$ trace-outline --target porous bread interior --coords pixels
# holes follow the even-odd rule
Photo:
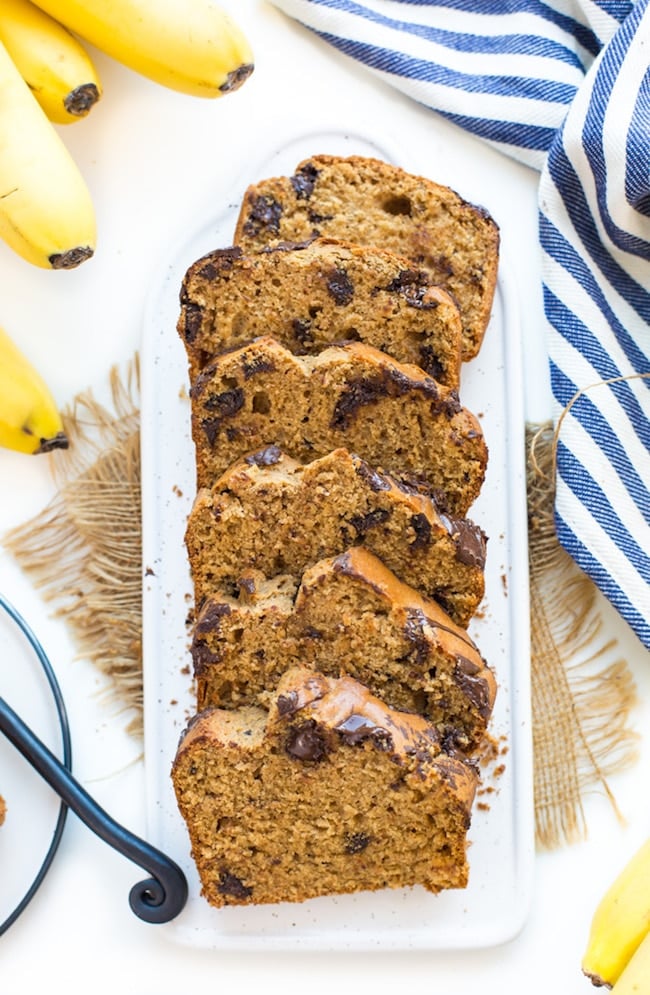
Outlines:
[[[452,514],[465,515],[481,491],[487,463],[487,447],[477,418],[458,404],[455,394],[425,376],[418,370],[397,363],[368,346],[356,343],[343,347],[332,346],[316,356],[296,357],[268,337],[220,357],[199,376],[192,393],[192,432],[195,445],[198,487],[209,487],[236,460],[250,450],[274,443],[298,460],[308,460],[345,445],[375,466],[395,474],[412,474],[435,492],[438,503]]]
[[[390,755],[367,742],[335,749],[319,762],[304,762],[288,756],[280,740],[266,744],[262,730],[265,713],[249,711],[251,730],[237,717],[238,735],[232,724],[221,745],[199,740],[180,752],[174,764],[173,779],[179,806],[190,832],[192,854],[200,876],[203,895],[211,905],[300,902],[312,897],[420,884],[432,892],[466,886],[468,874],[466,856],[467,806],[439,775],[411,773],[397,765]]]
[[[318,762],[298,761],[287,753],[284,734],[293,720],[269,726],[266,713],[246,706],[220,715],[221,734],[190,738],[180,747],[172,774],[206,898],[214,905],[301,900],[318,895],[418,884],[433,891],[467,885],[466,836],[471,805],[463,764],[435,772],[420,759],[411,770],[369,741],[338,747]],[[394,397],[380,397],[381,375],[356,370],[341,378],[331,369],[311,394],[289,363],[261,350],[235,370],[230,353],[222,363],[223,378],[201,410],[201,390],[192,390],[198,486],[210,486],[240,455],[268,444],[279,444],[302,461],[347,444],[378,468],[408,475],[433,488],[449,514],[466,515],[481,487],[488,453],[477,421],[468,413],[444,405],[420,388],[409,393],[388,377]],[[498,229],[485,213],[465,203],[450,190],[370,160],[317,157],[300,179],[303,194],[288,177],[276,189],[282,210],[271,238],[309,239],[330,210],[334,236],[388,248],[394,234],[402,254],[430,269],[455,295],[463,316],[462,359],[477,354],[488,320],[496,279]],[[278,504],[280,522],[272,520],[266,495],[258,495],[262,509],[251,533],[228,528],[255,510],[234,488],[223,503],[217,493],[200,492],[187,533],[189,553],[197,557],[200,542],[215,540],[206,519],[211,514],[226,546],[243,545],[234,556],[244,558],[273,538],[267,574],[273,576],[293,554],[285,546],[305,539]],[[353,598],[343,592],[335,608],[363,629],[372,615],[371,636],[338,632],[332,613],[322,608],[313,621],[326,632],[331,656],[351,644],[353,665],[372,649],[372,636],[395,658],[400,648],[387,613],[379,617],[371,597]],[[398,514],[386,505],[355,515],[333,521],[326,537],[335,552],[349,544],[391,532],[387,521]],[[278,607],[285,603],[305,567],[304,562],[268,611],[275,615],[276,631],[267,635],[262,625],[232,626],[231,656],[244,646],[259,659],[277,638],[278,656],[294,635],[277,627]],[[448,592],[440,590],[440,577],[460,570],[459,558],[448,556],[435,582],[438,599],[469,620],[478,603],[469,606],[484,578],[468,574]],[[407,573],[425,542],[417,517],[401,512],[401,548],[395,558]],[[248,566],[261,566],[257,559],[219,564],[216,571],[233,570],[226,583],[234,590]],[[300,237],[279,231],[291,214],[309,228]],[[336,392],[347,394],[343,421],[325,403]],[[302,521],[320,538],[322,521],[311,508],[302,511]],[[440,464],[451,468],[450,479],[431,479],[427,470]],[[446,419],[448,429],[419,452],[420,437],[429,439]],[[215,583],[214,568],[203,559],[205,588]],[[398,660],[383,665],[385,688]],[[390,400],[396,400],[401,415],[392,421]],[[421,697],[414,705],[419,712],[427,707]],[[255,249],[269,245],[269,231]],[[386,186],[398,177],[404,188]],[[265,693],[274,715],[273,693]],[[414,577],[418,590],[432,593]],[[396,722],[409,721],[402,710]],[[391,351],[382,340],[382,356]]]
[[[462,321],[456,304],[444,290],[431,284],[424,272],[418,273],[409,260],[369,247],[360,247],[332,240],[317,240],[300,247],[240,255],[234,250],[218,250],[193,263],[184,279],[181,295],[182,305],[178,328],[187,351],[191,381],[216,353],[238,347],[261,335],[271,335],[296,354],[315,353],[331,343],[352,339],[368,343],[403,362],[416,364],[448,387],[459,387]]]
[[[496,285],[499,248],[499,229],[487,212],[464,200],[450,188],[373,158],[357,156],[343,157],[317,155],[298,164],[294,177],[307,176],[308,183],[296,186],[291,176],[271,177],[250,186],[245,195],[235,229],[234,241],[250,252],[282,240],[301,241],[315,234],[352,241],[364,245],[377,245],[406,257],[431,273],[433,281],[445,288],[458,303],[463,321],[462,359],[466,361],[478,355],[489,319]],[[259,198],[266,200],[267,212],[259,211]],[[256,223],[256,211],[267,223]]]
[[[230,469],[213,491],[203,490],[198,494],[188,520],[185,539],[193,579],[196,604],[200,607],[207,596],[218,591],[238,592],[241,574],[252,567],[269,577],[287,573],[299,578],[306,567],[360,543],[377,555],[397,577],[439,603],[456,623],[466,627],[484,595],[484,574],[482,568],[461,561],[450,529],[426,495],[409,495],[396,489],[369,483],[362,466],[344,450],[336,450],[317,460],[302,465],[281,455],[275,465],[240,464]]]
[[[346,674],[361,682],[390,707],[423,715],[431,721],[447,744],[471,753],[482,742],[495,694],[494,680],[466,632],[455,626],[434,603],[424,603],[411,588],[394,581],[382,594],[381,567],[370,554],[357,549],[358,559],[350,573],[338,568],[343,557],[318,564],[304,573],[297,592],[295,579],[283,577],[268,581],[250,575],[240,599],[223,597],[207,603],[197,622],[193,644],[198,709],[213,706],[230,708],[263,702],[288,669],[299,664],[336,677]]]

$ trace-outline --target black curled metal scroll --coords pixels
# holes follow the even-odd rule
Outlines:
[[[146,922],[158,924],[168,922],[181,912],[187,900],[188,888],[184,873],[178,865],[162,852],[127,830],[106,813],[72,775],[69,764],[61,762],[0,696],[0,730],[13,744],[61,798],[63,804],[73,811],[95,834],[123,855],[149,872],[152,877],[134,885],[130,892],[129,903],[134,914]],[[19,625],[22,621],[15,610],[9,610]],[[0,604],[6,608],[6,601],[0,596]]]

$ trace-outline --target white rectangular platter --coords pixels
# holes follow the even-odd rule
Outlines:
[[[181,282],[188,265],[208,251],[231,244],[238,207],[247,184],[265,176],[290,174],[301,159],[315,153],[372,155],[401,165],[399,152],[362,135],[317,133],[287,142],[252,165],[236,186],[211,200],[202,217],[188,223],[186,241],[172,252],[148,301],[142,347],[142,421],[143,609],[146,779],[149,840],[179,862],[189,879],[189,901],[180,916],[161,928],[180,943],[215,949],[288,950],[454,949],[493,946],[514,937],[524,923],[530,902],[534,845],[527,538],[522,377],[516,297],[503,262],[490,326],[480,356],[463,368],[460,401],[480,418],[491,454],[483,491],[470,514],[489,536],[485,602],[469,629],[498,679],[498,694],[491,730],[500,755],[486,767],[469,834],[470,881],[466,890],[433,895],[419,888],[316,899],[300,904],[214,909],[202,898],[185,828],[177,811],[169,772],[180,735],[194,709],[187,617],[192,607],[190,581],[184,546],[184,527],[195,493],[185,350],[176,330]]]

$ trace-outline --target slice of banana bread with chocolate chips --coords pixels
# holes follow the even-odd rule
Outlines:
[[[297,357],[271,337],[262,337],[239,349],[217,356],[202,372],[191,386],[192,436],[195,445],[198,487],[210,486],[238,458],[253,449],[275,443],[291,456],[305,461],[344,445],[376,466],[398,475],[409,475],[436,494],[437,503],[453,514],[463,516],[481,491],[487,464],[487,448],[478,419],[460,404],[457,392],[441,385],[414,365],[400,364],[381,351],[359,342],[329,347],[315,356]]]
[[[442,751],[436,729],[422,717],[390,709],[352,678],[331,678],[300,668],[284,674],[268,712],[254,707],[232,710],[208,709],[195,716],[181,739],[172,767],[173,785],[206,901],[215,907],[303,901],[312,897],[419,885],[431,892],[467,887],[468,879],[467,839],[478,776],[474,765]]]
[[[432,722],[446,744],[470,753],[481,745],[494,704],[497,683],[467,631],[454,623],[438,604],[397,579],[374,554],[359,545],[308,568],[301,577],[282,576],[269,580],[255,570],[242,576],[239,596],[218,595],[206,600],[195,624],[192,645],[198,708],[262,704],[287,669],[300,664],[334,677],[348,675],[366,685],[372,693],[392,707],[420,714]]]
[[[247,253],[281,241],[303,241],[317,235],[342,239],[364,245],[375,245],[410,259],[415,267],[428,271],[432,282],[445,288],[459,305],[463,325],[462,358],[467,361],[479,353],[491,312],[496,285],[499,253],[499,228],[486,210],[467,202],[451,189],[376,158],[357,156],[344,157],[316,155],[302,161],[292,176],[268,177],[250,186],[245,194],[236,225],[234,239]]]
[[[417,364],[442,384],[459,387],[461,344],[461,318],[456,304],[444,290],[433,285],[429,276],[409,261],[382,250],[318,238],[310,242],[272,247],[259,253],[247,254],[237,247],[216,250],[194,262],[185,275],[180,296],[182,306],[177,328],[187,350],[191,382],[215,353],[240,346],[259,335],[271,335],[296,354],[313,354],[331,343],[354,340],[370,344],[402,362]]]
[[[307,567],[360,543],[376,555],[400,579],[439,603],[456,624],[466,627],[483,598],[486,537],[480,528],[469,520],[442,514],[429,495],[414,491],[345,449],[337,449],[304,465],[272,446],[248,455],[229,468],[211,489],[202,489],[196,497],[187,522],[185,537],[197,608],[214,592],[237,592],[243,574],[250,569],[260,570],[269,578],[285,572],[300,577]]]

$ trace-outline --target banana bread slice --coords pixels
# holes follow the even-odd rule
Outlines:
[[[299,460],[311,459],[341,446],[354,450],[374,465],[392,473],[410,476],[434,491],[438,504],[453,514],[464,515],[480,492],[487,465],[487,448],[478,419],[459,403],[457,392],[439,384],[415,366],[399,363],[375,348],[358,342],[328,347],[316,356],[296,356],[270,336],[264,336],[241,348],[216,357],[198,376],[191,388],[192,434],[195,446],[198,488],[211,485],[235,460],[252,450],[274,443]]]
[[[204,897],[214,907],[302,901],[313,897],[419,885],[433,893],[468,885],[467,839],[478,776],[473,764],[441,751],[437,731],[421,717],[392,710],[352,678],[331,678],[300,668],[284,674],[268,713],[252,706],[236,710],[209,709],[195,716],[181,739],[170,773],[178,805],[186,826]]]
[[[228,469],[212,488],[199,490],[187,520],[185,539],[197,606],[217,591],[237,592],[242,575],[252,567],[271,577],[284,573],[300,577],[307,567],[360,543],[376,554],[395,575],[439,603],[456,624],[466,627],[484,596],[484,571],[487,540],[481,528],[471,521],[442,514],[429,495],[412,490],[344,449],[337,449],[304,465],[272,446],[246,456]]]
[[[209,706],[231,707],[264,703],[265,694],[275,688],[284,671],[299,663],[331,676],[350,676],[366,685],[372,693],[394,708],[423,715],[436,726],[444,744],[466,751],[476,750],[483,740],[496,695],[496,680],[466,630],[454,624],[439,605],[398,580],[372,552],[355,546],[340,555],[322,561],[307,569],[300,579],[285,575],[269,580],[255,570],[243,576],[240,597],[218,596],[205,601],[194,628],[192,652],[199,710]]]
[[[499,228],[486,210],[465,201],[452,189],[373,157],[315,155],[300,162],[292,176],[266,178],[250,186],[244,195],[233,240],[248,252],[262,249],[266,245],[284,241],[303,241],[315,235],[337,238],[364,245],[375,245],[410,259],[413,265],[430,273],[432,282],[445,288],[458,304],[463,322],[462,357],[466,361],[478,355],[490,316],[497,279],[499,248]]]
[[[191,382],[215,353],[240,346],[259,335],[271,335],[296,354],[312,354],[332,343],[353,340],[369,343],[400,361],[415,364],[446,386],[459,387],[462,324],[457,306],[447,292],[433,285],[429,276],[407,260],[382,250],[323,239],[285,246],[247,255],[238,247],[218,249],[191,264],[184,278],[180,294],[181,306],[178,329],[188,354]]]

